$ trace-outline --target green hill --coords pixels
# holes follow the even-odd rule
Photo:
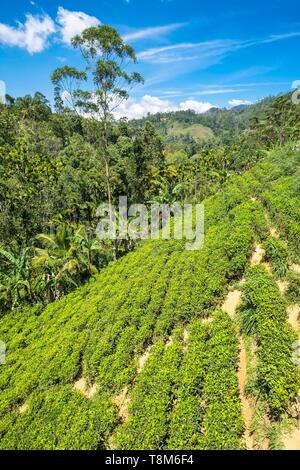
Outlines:
[[[276,97],[266,98],[250,106],[236,107],[231,109],[221,108],[213,108],[204,113],[200,114],[190,110],[161,113],[153,115],[147,115],[147,117],[140,119],[131,120],[130,124],[136,127],[143,127],[146,121],[152,122],[157,130],[162,136],[166,144],[171,145],[177,144],[177,146],[188,143],[187,136],[199,143],[199,141],[203,143],[208,141],[215,137],[222,143],[228,144],[239,134],[249,127],[253,119],[260,120],[271,105],[276,101]]]
[[[203,142],[208,140],[214,136],[213,131],[208,127],[206,127],[200,124],[194,124],[184,127],[183,127],[177,122],[173,123],[167,130],[168,135],[173,136],[190,136],[197,141]]]
[[[270,153],[266,159],[241,176],[233,176],[223,190],[205,201],[205,245],[201,251],[186,251],[184,241],[147,241],[115,263],[111,264],[87,284],[42,310],[38,307],[8,313],[0,319],[0,338],[7,346],[6,364],[0,366],[0,449],[233,449],[260,447],[262,441],[270,447],[280,447],[281,422],[287,411],[293,408],[299,389],[299,371],[293,360],[293,345],[298,336],[288,322],[286,305],[299,301],[299,275],[292,272],[291,267],[300,261],[300,216],[299,209],[300,153],[290,146]],[[237,298],[242,291],[242,305],[226,306],[233,293]],[[245,370],[241,357],[243,352],[247,358],[247,388],[241,378]],[[278,280],[290,283],[284,298],[280,292]],[[251,410],[251,416],[245,412],[247,402]],[[264,252],[266,265],[258,256]],[[288,424],[296,426],[296,418]],[[262,419],[257,423],[258,412]]]

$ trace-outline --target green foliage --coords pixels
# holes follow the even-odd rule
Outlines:
[[[143,243],[138,249],[107,268],[86,286],[50,305],[40,314],[40,309],[33,310],[26,316],[24,311],[16,312],[16,316],[6,315],[0,323],[0,336],[6,341],[8,349],[7,365],[1,378],[0,386],[7,391],[3,396],[3,420],[9,410],[18,414],[16,407],[18,403],[31,401],[32,394],[42,392],[53,386],[61,387],[72,384],[81,371],[90,383],[100,383],[102,392],[112,398],[121,392],[122,388],[136,381],[137,357],[152,343],[161,345],[159,351],[174,327],[190,321],[200,313],[205,317],[213,310],[224,293],[228,278],[238,277],[250,253],[254,234],[251,227],[255,204],[240,204],[240,211],[235,207],[227,220],[217,220],[218,207],[212,199],[212,210],[208,211],[206,243],[202,251],[188,252],[184,249],[184,241],[151,241]],[[166,395],[161,405],[156,401],[148,405],[158,411],[159,420],[153,417],[153,428],[145,426],[145,434],[141,441],[136,408],[133,404],[130,412],[137,431],[132,431],[136,448],[168,446],[168,429],[170,407],[181,379],[176,376],[175,371],[181,374],[182,343],[174,338],[174,347],[167,346],[166,364],[159,362],[166,374],[175,351],[173,372],[164,379],[163,385]],[[72,237],[62,244],[50,237],[50,252],[61,260],[61,245],[72,253]],[[126,432],[120,441],[120,446],[127,448],[132,445],[131,435]],[[35,437],[27,435],[27,447],[34,447]],[[53,444],[49,435],[49,440],[44,442],[44,448],[52,448]],[[228,237],[236,248],[229,252]],[[2,446],[9,447],[10,433]],[[201,440],[197,441],[191,435],[191,442],[198,446]],[[142,386],[148,387],[148,374]],[[106,396],[103,407],[110,406]],[[157,368],[157,360],[148,363]],[[191,376],[192,383],[197,383],[197,377]],[[153,380],[163,380],[156,377],[152,371]],[[143,415],[145,420],[150,418],[148,413]],[[193,337],[193,326],[191,326],[191,342]],[[74,432],[71,427],[69,436]],[[70,443],[65,448],[72,448]],[[236,259],[235,252],[240,253]],[[140,375],[141,382],[144,371]]]
[[[230,110],[226,109],[212,109],[205,113],[198,114],[190,110],[166,113],[158,113],[153,116],[147,116],[161,135],[165,144],[167,160],[176,167],[176,175],[172,184],[183,183],[181,199],[197,201],[206,197],[222,187],[225,180],[232,175],[251,168],[265,157],[268,151],[277,145],[281,147],[292,141],[299,139],[299,106],[292,104],[291,93],[274,98],[268,98],[251,106],[237,107]],[[145,123],[145,119],[131,121],[134,126],[139,127]]]
[[[203,421],[204,433],[205,438],[203,445],[204,449],[228,450],[241,449],[243,445],[241,438],[244,424],[241,412],[237,374],[238,352],[238,343],[234,326],[227,313],[217,311],[214,315],[211,330],[211,338],[208,344],[208,367],[203,392],[203,397],[206,403]]]
[[[280,277],[284,277],[288,270],[287,264],[288,260],[288,251],[284,244],[280,241],[272,237],[270,237],[264,242],[263,247],[265,251],[265,260],[271,263],[273,272]]]
[[[269,209],[276,224],[281,230],[290,245],[292,252],[294,258],[298,258],[300,253],[299,220],[300,220],[299,203],[299,198],[295,191],[295,187],[294,184],[296,175],[292,175],[290,176],[285,176],[277,180],[272,183],[270,189],[263,193],[263,197]]]
[[[90,406],[86,399],[79,394],[74,392],[69,385],[59,387],[55,386],[48,388],[46,392],[41,392],[37,394],[33,394],[28,405],[28,409],[22,414],[15,411],[10,420],[3,421],[0,430],[0,435],[5,432],[4,438],[0,440],[0,449],[22,450],[62,450],[66,449],[73,450],[96,450],[105,449],[105,443],[112,428],[116,421],[116,413],[112,404],[104,407],[103,404],[108,397],[104,395],[97,397]]]
[[[50,301],[58,298],[83,282],[108,263],[112,256],[112,245],[96,243],[95,232],[98,221],[96,216],[97,206],[106,199],[106,181],[105,166],[99,155],[99,143],[92,138],[99,126],[94,129],[91,122],[71,113],[53,114],[38,93],[34,98],[18,99],[8,105],[0,107],[0,121],[3,117],[3,138],[5,142],[0,148],[0,238],[3,249],[15,257],[24,249],[29,255],[26,272],[19,280],[7,262],[2,262],[0,268],[0,282],[2,293],[0,304],[1,312],[23,302]],[[117,202],[119,195],[127,194],[130,202],[145,202],[159,192],[155,179],[163,171],[164,161],[162,143],[150,125],[141,131],[134,132],[127,124],[113,125],[109,137],[109,144],[114,157],[111,164],[113,203]],[[42,232],[50,241],[61,225],[67,227],[73,234],[77,233],[68,269],[62,271],[63,262],[58,262],[61,256],[36,241],[37,235]],[[31,262],[37,248],[43,250],[44,262]],[[128,251],[128,245],[125,241],[117,246],[117,256]],[[135,186],[138,179],[140,184]]]
[[[265,99],[252,106],[238,107],[231,110],[214,108],[203,114],[198,114],[191,110],[162,113],[158,113],[143,119],[133,121],[134,126],[143,126],[145,119],[151,119],[156,128],[165,139],[168,146],[179,148],[185,146],[190,148],[196,145],[193,139],[184,138],[176,139],[172,138],[172,129],[179,130],[182,134],[187,133],[194,138],[193,131],[189,132],[190,128],[194,129],[201,126],[211,129],[216,138],[224,144],[231,142],[233,137],[249,127],[253,118],[260,119],[264,114],[271,100]]]
[[[296,336],[287,322],[286,306],[280,295],[279,289],[271,275],[261,266],[257,266],[250,269],[247,275],[243,295],[243,319],[248,322],[250,316],[253,326],[252,331],[257,339],[258,345],[257,384],[260,393],[268,403],[271,412],[276,415],[285,411],[290,403],[296,396],[299,386],[299,373],[296,366],[293,362],[293,351],[292,346]],[[246,331],[250,329],[246,326]]]
[[[290,140],[296,141],[300,136],[299,116],[300,117],[300,106],[293,104],[291,94],[289,93],[278,97],[270,103],[262,120],[256,124],[257,130],[259,134],[260,142],[268,147],[272,147],[274,145],[282,146]]]
[[[186,342],[184,358],[178,376],[178,383],[176,387],[174,405],[170,414],[169,435],[167,442],[167,448],[176,450],[193,449],[198,449],[203,438],[201,431],[204,410],[203,395],[203,388],[205,381],[207,366],[207,351],[208,329],[198,320],[194,320],[189,324],[188,334],[188,338]]]
[[[290,273],[289,272],[288,280],[289,284],[286,293],[286,297],[289,303],[295,303],[299,302],[300,296],[300,276],[296,274]]]
[[[173,136],[181,136],[185,135],[190,136],[196,141],[204,141],[208,140],[213,137],[213,133],[211,129],[200,124],[183,125],[176,120],[167,130],[168,135]]]

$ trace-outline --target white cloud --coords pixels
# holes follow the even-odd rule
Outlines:
[[[30,53],[42,52],[47,46],[49,37],[55,33],[60,39],[62,43],[70,44],[72,37],[89,27],[100,25],[100,20],[81,11],[71,11],[60,6],[57,12],[56,25],[52,18],[45,13],[38,15],[26,14],[26,19],[24,23],[19,22],[14,26],[0,22],[0,44],[18,47],[25,49]],[[155,64],[162,64],[177,63],[178,68],[182,62],[182,68],[186,69],[186,61],[190,62],[189,67],[204,68],[220,62],[227,56],[235,51],[242,49],[299,37],[300,32],[296,31],[282,34],[275,34],[253,40],[242,40],[220,39],[195,43],[182,43],[150,48],[136,54],[140,60]],[[161,39],[165,34],[185,26],[187,23],[175,23],[169,25],[149,27],[126,33],[123,38],[127,41],[134,41],[148,38]],[[33,0],[29,2],[33,6],[38,6]]]
[[[229,54],[241,49],[262,45],[300,36],[300,32],[291,32],[286,34],[276,35],[269,35],[268,37],[252,40],[242,40],[220,39],[195,43],[180,43],[162,47],[150,48],[140,52],[137,56],[140,60],[156,64],[160,64],[178,62],[196,59],[199,68],[204,66],[206,67],[220,61]]]
[[[60,31],[62,42],[66,44],[70,44],[71,40],[75,35],[79,34],[86,29],[93,26],[97,26],[101,23],[96,17],[87,15],[88,14],[78,11],[71,11],[59,6],[57,16],[57,22],[60,27]]]
[[[276,35],[271,35],[267,38],[259,42],[262,43],[270,43],[287,39],[300,36],[300,32],[290,32],[288,33]]]
[[[204,113],[214,106],[210,103],[206,103],[193,100],[188,100],[179,104],[179,106],[168,100],[164,100],[154,96],[149,95],[145,95],[139,100],[131,98],[127,101],[124,101],[113,113],[116,119],[120,119],[122,117],[127,117],[128,119],[139,118],[147,115],[148,113],[153,114],[160,112],[166,112],[191,109],[198,113]]]
[[[199,91],[192,93],[195,95],[213,95],[222,94],[231,93],[235,92],[240,91],[235,88],[223,88],[221,89],[211,89]]]
[[[34,16],[30,14],[27,14],[25,23],[18,22],[16,28],[2,23],[0,23],[0,44],[18,47],[25,49],[30,53],[35,53],[43,51],[48,46],[48,37],[56,31],[55,25],[52,19],[47,14]]]
[[[228,102],[229,105],[234,107],[235,106],[246,105],[250,105],[254,103],[252,102],[247,100],[233,99],[229,101]]]
[[[0,104],[5,104],[6,100],[6,85],[4,81],[0,80]]]
[[[151,48],[141,52],[137,55],[140,60],[147,61],[153,63],[168,63],[186,60],[198,59],[199,64],[224,56],[227,53],[241,47],[241,43],[233,40],[213,40],[209,41],[196,43],[182,43],[156,48]]]
[[[133,41],[148,38],[157,38],[157,37],[169,32],[176,30],[186,25],[186,23],[175,23],[169,25],[145,28],[131,33],[125,34],[123,37],[124,41]]]
[[[185,101],[180,103],[180,109],[185,110],[192,110],[196,112],[197,113],[203,113],[207,111],[213,107],[215,107],[215,106],[208,102],[201,102],[194,100],[187,100]]]
[[[178,109],[173,103],[168,100],[162,100],[159,98],[149,95],[144,95],[139,101],[135,99],[131,98],[129,100],[122,102],[120,106],[114,111],[114,115],[116,119],[118,119],[125,116],[129,119],[140,118],[147,115],[148,113],[153,114],[160,112],[165,112],[174,111]]]

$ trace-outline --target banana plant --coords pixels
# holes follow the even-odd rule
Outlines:
[[[31,248],[29,247],[22,248],[18,253],[11,250],[7,250],[0,246],[0,257],[2,261],[2,277],[0,281],[0,291],[6,302],[10,305],[12,310],[16,307],[17,304],[24,298],[31,301],[33,297],[31,282],[30,264],[31,258]]]

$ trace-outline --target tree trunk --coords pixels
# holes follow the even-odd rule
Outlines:
[[[12,305],[12,312],[14,310],[17,303],[17,295],[14,295],[14,297]]]
[[[104,113],[104,117],[103,124],[104,128],[103,139],[104,154],[105,166],[106,181],[107,189],[107,193],[109,209],[109,216],[111,227],[113,222],[112,207],[112,194],[110,180],[110,168],[109,164],[110,158],[109,160],[108,142],[107,119],[106,113]],[[112,239],[112,244],[113,258],[115,262],[117,258],[116,255],[116,241]]]

